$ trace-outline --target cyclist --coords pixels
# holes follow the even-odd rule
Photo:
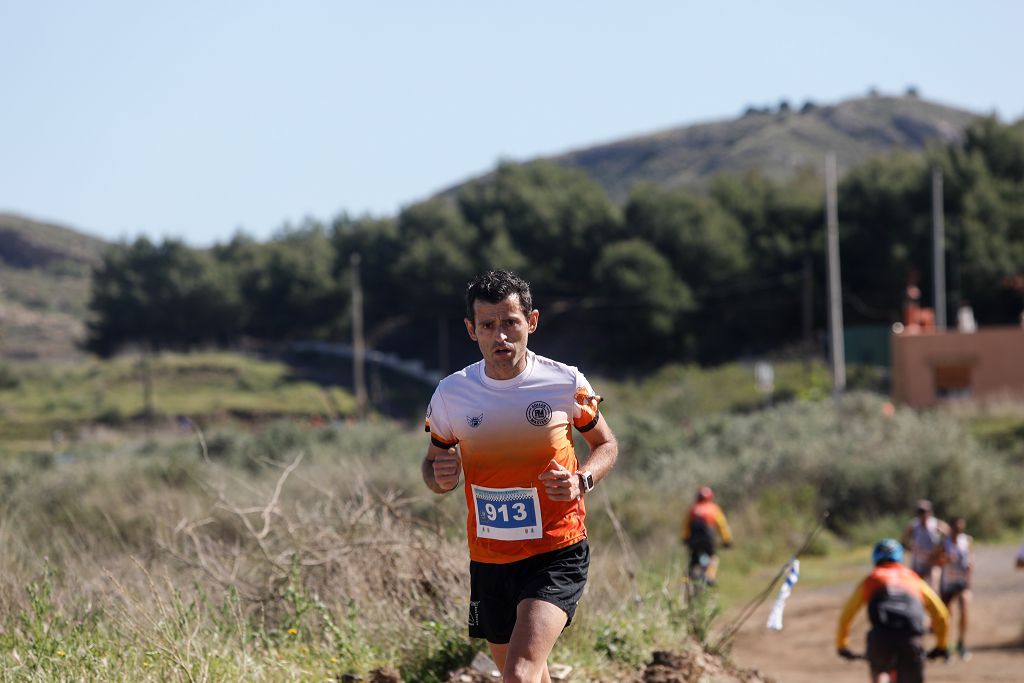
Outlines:
[[[425,485],[439,495],[456,489],[464,473],[470,567],[469,636],[485,639],[506,683],[551,683],[546,660],[562,630],[570,624],[586,583],[590,554],[585,526],[585,495],[613,468],[618,452],[615,437],[597,408],[601,400],[578,369],[537,355],[527,349],[528,336],[536,331],[540,312],[533,308],[529,284],[511,272],[493,270],[474,279],[467,288],[465,325],[470,338],[478,344],[483,359],[443,379],[435,390],[425,417],[431,442],[420,467]],[[578,460],[570,431],[575,427],[590,449],[585,464]]]
[[[690,550],[688,573],[691,577],[698,575],[703,568],[703,581],[712,587],[715,583],[717,574],[718,562],[715,546],[716,533],[720,536],[724,547],[730,547],[733,539],[725,516],[721,509],[714,501],[714,492],[709,486],[701,486],[698,491],[695,502],[687,513],[682,530],[682,541]]]
[[[969,605],[972,595],[970,587],[974,563],[973,538],[964,532],[966,524],[964,517],[955,517],[953,521],[950,536],[944,539],[939,562],[942,568],[940,584],[940,595],[944,603],[952,614],[952,605],[955,601],[959,607],[959,628],[956,650],[963,660],[969,659],[970,654],[965,645],[965,636],[967,629]]]
[[[949,526],[943,521],[933,516],[931,502],[925,498],[917,502],[915,516],[904,532],[902,540],[904,546],[909,549],[911,556],[911,568],[928,583],[931,588],[935,589],[936,583],[935,571],[938,557],[941,552],[942,539],[950,534]]]
[[[874,569],[855,589],[846,603],[839,620],[836,641],[838,655],[849,660],[858,658],[849,649],[850,626],[860,608],[866,605],[871,626],[867,636],[866,657],[870,666],[873,683],[878,683],[883,673],[895,673],[898,683],[923,683],[925,658],[948,657],[947,641],[949,614],[941,600],[921,577],[902,564],[903,546],[894,539],[883,539],[875,545],[872,555]],[[937,641],[936,647],[925,655],[921,638],[926,630],[924,620],[924,611],[929,613]]]

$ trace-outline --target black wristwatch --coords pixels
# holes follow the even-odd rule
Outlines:
[[[587,493],[593,490],[595,486],[595,481],[591,472],[587,471],[577,471],[577,475],[580,481],[581,493]]]

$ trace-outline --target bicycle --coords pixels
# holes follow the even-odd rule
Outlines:
[[[683,580],[685,597],[688,602],[692,602],[708,588],[714,586],[714,581],[708,578],[708,570],[712,562],[712,556],[705,552],[700,552],[691,557],[687,573]]]
[[[841,649],[838,653],[841,658],[848,661],[869,661],[866,653],[859,653],[851,651],[847,649]],[[948,649],[934,648],[926,653],[927,660],[944,659],[947,664],[950,658]],[[893,670],[886,673],[889,683],[898,683],[897,671]]]

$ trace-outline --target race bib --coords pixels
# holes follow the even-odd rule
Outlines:
[[[476,530],[478,538],[512,541],[543,538],[543,529],[537,488],[504,488],[498,489],[472,485],[472,492],[477,522]]]

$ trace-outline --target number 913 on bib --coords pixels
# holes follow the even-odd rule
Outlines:
[[[536,488],[489,488],[476,485],[471,485],[477,522],[476,528],[478,538],[513,541],[532,539],[539,539],[543,537],[543,524],[540,511],[538,492]]]

